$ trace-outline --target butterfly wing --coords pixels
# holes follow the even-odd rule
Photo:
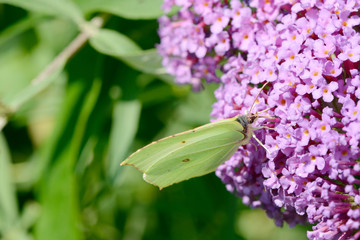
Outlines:
[[[235,118],[231,118],[207,124],[195,129],[171,136],[152,143],[137,151],[124,161],[121,165],[131,165],[143,172],[145,180],[161,188],[195,177],[201,176],[214,171],[218,166],[231,157],[241,144],[245,136],[243,127]]]

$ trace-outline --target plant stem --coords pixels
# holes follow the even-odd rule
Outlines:
[[[102,26],[104,19],[98,16],[96,17],[95,17],[90,21],[91,25],[88,24],[83,26],[82,31],[56,58],[36,77],[31,81],[31,84],[35,84],[39,83],[43,81],[48,77],[57,69],[61,66],[77,51],[83,46],[92,35],[96,33],[96,29]]]
[[[7,111],[3,113],[0,112],[0,132],[8,121],[9,117],[18,110],[21,106],[39,93],[46,89],[53,80],[46,82],[46,81],[53,73],[64,65],[89,39],[92,35],[96,34],[97,30],[103,25],[104,21],[104,16],[95,16],[91,21],[84,24],[80,26],[81,31],[75,39],[61,52],[55,57],[55,59],[46,66],[43,71],[38,74],[25,89],[18,94],[11,103],[6,106]],[[1,110],[6,108],[2,107]]]

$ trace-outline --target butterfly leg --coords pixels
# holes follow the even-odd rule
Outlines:
[[[254,133],[252,137],[259,143],[260,147],[261,145],[270,155],[271,153],[270,152],[265,146],[255,135]]]

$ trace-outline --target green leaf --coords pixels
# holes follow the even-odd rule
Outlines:
[[[82,239],[82,234],[79,226],[80,218],[80,213],[78,199],[79,194],[78,192],[74,166],[78,158],[86,127],[91,113],[98,98],[101,87],[101,81],[96,79],[89,90],[86,82],[73,83],[70,88],[68,97],[65,101],[64,107],[66,108],[71,104],[75,104],[72,108],[73,112],[66,114],[68,117],[66,124],[66,128],[72,128],[71,132],[63,131],[60,135],[60,140],[62,137],[70,139],[62,144],[55,142],[58,147],[54,153],[51,163],[50,168],[42,179],[41,198],[42,208],[43,212],[36,226],[36,239],[42,240],[50,239],[59,240],[66,239],[75,240]],[[82,104],[80,108],[75,106],[81,98]],[[76,119],[71,119],[71,114],[76,114]],[[86,93],[85,98],[82,93]]]
[[[110,138],[108,171],[111,179],[114,180],[118,172],[121,161],[125,159],[126,154],[127,154],[134,139],[138,128],[141,106],[139,100],[135,100],[131,101],[121,101],[116,104],[114,108],[112,125]]]
[[[119,56],[123,57],[130,56],[141,53],[141,49],[139,46],[126,36],[116,31],[108,29],[101,29],[90,38],[90,44],[97,50],[102,53],[113,56]]]
[[[1,46],[7,42],[12,41],[14,41],[17,36],[27,31],[32,28],[33,28],[33,26],[38,24],[41,20],[44,20],[44,17],[36,16],[28,16],[7,27],[7,28],[1,31],[0,36],[0,46]]]
[[[99,11],[104,12],[110,13],[124,18],[131,19],[156,19],[164,14],[161,7],[163,0],[100,0],[102,1],[96,0],[76,0],[82,10],[87,14]]]
[[[18,218],[18,212],[17,205],[15,188],[12,182],[11,172],[12,172],[10,167],[11,163],[10,156],[7,144],[5,139],[2,133],[0,133],[0,220],[1,218],[0,225],[0,231],[5,231],[12,227]]]
[[[8,106],[9,107],[14,110],[18,110],[22,105],[31,99],[45,89],[58,78],[59,74],[62,69],[62,65],[59,69],[57,69],[47,78],[45,80],[35,84],[30,84],[25,88],[17,94],[9,101]]]
[[[73,169],[73,153],[70,152],[70,145],[62,155],[58,156],[57,162],[51,169],[47,177],[42,182],[41,195],[42,213],[35,229],[36,239],[41,240],[48,240],[50,235],[52,240],[60,240],[64,239],[71,240],[76,240],[81,239],[81,235],[79,227],[79,212],[77,200],[78,194],[76,185],[77,185]]]
[[[2,102],[7,105],[13,101],[19,101],[15,98],[19,97],[27,102],[29,98],[25,97],[23,91],[28,91],[24,89],[37,84],[30,84],[31,80],[35,78],[55,57],[74,37],[75,34],[78,30],[74,24],[69,24],[70,20],[66,19],[55,19],[44,21],[46,17],[40,17],[36,15],[35,17],[28,17],[10,26],[0,33],[0,50],[2,54],[0,56],[0,74],[2,81],[0,81],[0,96]],[[57,67],[61,69],[53,71],[48,77],[59,74],[64,63],[62,63]],[[36,36],[29,33],[34,31],[36,32]],[[25,48],[24,43],[31,44]]]
[[[148,49],[150,50],[145,50],[138,54],[130,56],[126,56],[126,57],[122,59],[129,65],[134,68],[143,72],[162,76],[168,80],[172,80],[174,78],[172,77],[166,73],[166,69],[163,67],[162,62],[162,58],[159,54],[156,49]]]
[[[171,78],[166,72],[165,68],[161,65],[161,56],[157,53],[156,49],[152,49],[143,51],[139,46],[130,39],[124,35],[120,33],[113,30],[105,29],[100,29],[98,33],[91,37],[90,42],[91,46],[101,53],[112,56],[119,59],[123,61],[135,69],[143,72],[153,74],[161,77],[166,80],[170,80]]]
[[[79,24],[84,22],[81,10],[70,0],[0,0],[0,3],[4,3],[12,5],[23,8],[27,10],[55,16],[60,17],[66,17],[71,19],[75,22]]]

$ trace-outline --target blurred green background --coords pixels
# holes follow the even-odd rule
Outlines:
[[[140,172],[131,167],[119,167],[120,162],[132,152],[156,139],[192,128],[209,122],[211,107],[215,100],[213,94],[216,85],[206,85],[204,91],[197,93],[192,92],[190,87],[175,85],[161,65],[161,60],[154,48],[159,41],[157,34],[157,18],[163,14],[160,8],[162,0],[0,0],[0,127],[2,131],[0,135],[0,239],[12,240],[33,239],[130,239],[306,239],[306,228],[277,228],[263,211],[250,209],[242,204],[240,199],[227,192],[224,185],[214,174],[180,183],[160,191],[155,187],[143,181]]]

